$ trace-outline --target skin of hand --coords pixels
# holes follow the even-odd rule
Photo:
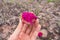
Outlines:
[[[22,19],[22,21],[21,19],[16,29],[13,34],[12,34],[8,40],[36,40],[36,38],[38,34],[39,30],[40,32],[41,25],[39,24],[39,20],[37,19],[33,25],[31,25],[27,22]]]

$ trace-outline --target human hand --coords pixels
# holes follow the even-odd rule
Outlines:
[[[36,20],[34,24],[32,25],[34,26],[29,26],[26,24],[24,24],[24,26],[21,31],[19,35],[19,36],[18,40],[35,40],[37,36],[38,32],[39,32],[41,27],[39,23],[39,20]]]
[[[23,23],[21,20],[20,22],[13,34],[12,34],[8,40],[35,40],[37,36],[38,32],[39,32],[41,27],[39,23],[39,20],[36,20],[34,24],[32,25],[34,26],[29,26],[29,25],[25,23],[27,22]]]
[[[20,16],[22,17],[16,29],[13,34],[12,34],[8,40],[35,40],[37,36],[38,32],[39,32],[41,27],[39,23],[39,20],[38,20],[36,15],[30,12],[22,12],[24,13]]]
[[[20,22],[17,27],[13,34],[12,34],[8,40],[35,40],[39,31],[40,31],[41,25],[39,24],[39,20],[36,20],[35,24],[33,24],[33,27],[28,27],[28,25],[27,24],[23,24],[21,20],[20,21]]]

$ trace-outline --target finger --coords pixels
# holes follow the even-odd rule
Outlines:
[[[23,24],[25,25],[23,26],[21,32],[24,32],[25,33],[27,28],[28,28],[27,24]]]
[[[13,34],[12,34],[8,40],[12,40],[17,39],[18,36],[20,32],[22,27],[22,22],[20,18],[19,23]]]
[[[19,36],[20,40],[30,40],[30,39],[29,35],[26,34],[21,32],[21,34]]]
[[[32,40],[35,40],[37,36],[39,31],[40,31],[41,25],[38,25],[38,26],[31,37]]]
[[[16,29],[20,29],[21,32],[22,25],[23,27],[22,21],[23,20],[19,19],[19,23]]]
[[[32,35],[36,28],[33,26],[32,25],[32,30],[30,32],[30,37]]]
[[[33,24],[33,29],[30,34],[31,37],[32,35],[38,26],[39,25],[39,21],[38,18],[35,22],[35,24]]]
[[[26,31],[26,34],[30,35],[31,31],[33,28],[31,25],[29,25]]]
[[[22,23],[20,19],[20,22],[15,30],[12,35],[13,36],[15,37],[16,35],[17,37],[20,32],[22,27]]]
[[[37,27],[39,23],[39,19],[36,20],[34,25]]]

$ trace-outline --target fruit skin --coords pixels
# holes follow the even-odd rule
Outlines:
[[[23,19],[31,24],[34,22],[32,21],[37,19],[37,17],[34,13],[30,12],[25,12],[27,11],[23,12],[22,13],[22,19]]]
[[[42,37],[43,33],[41,32],[39,32],[38,35],[38,37]]]

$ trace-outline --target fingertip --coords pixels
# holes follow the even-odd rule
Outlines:
[[[42,29],[41,28],[41,25],[39,23],[38,28]]]
[[[39,24],[39,19],[37,19],[35,23],[38,24]]]
[[[39,19],[37,19],[37,23],[39,23]]]

